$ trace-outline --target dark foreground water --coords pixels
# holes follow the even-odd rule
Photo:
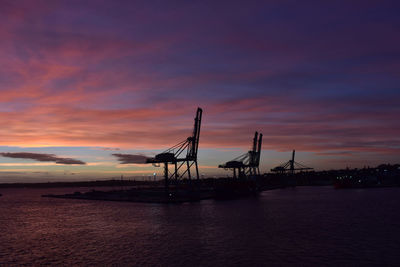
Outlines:
[[[39,197],[44,193],[73,192],[77,189],[2,189],[0,200],[0,266],[28,265],[103,266],[294,266],[374,266],[400,265],[400,188],[375,189],[335,190],[329,187],[299,187],[294,189],[284,189],[265,192],[258,197],[231,201],[217,202],[210,200],[192,204],[170,205],[54,199]]]

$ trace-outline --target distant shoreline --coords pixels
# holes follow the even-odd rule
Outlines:
[[[47,188],[70,187],[78,187],[105,186],[103,187],[112,186],[139,186],[152,185],[161,184],[161,181],[146,181],[124,180],[97,180],[93,181],[75,181],[51,182],[29,183],[1,183],[0,188]]]
[[[279,184],[283,182],[299,186],[311,186],[332,185],[338,182],[342,182],[348,180],[357,182],[361,185],[369,184],[390,185],[400,185],[400,164],[382,164],[374,168],[352,169],[348,169],[321,171],[301,172],[290,174],[290,172],[282,173],[265,173],[259,177],[275,184]],[[150,180],[112,179],[107,180],[72,181],[60,181],[24,183],[0,183],[0,188],[49,188],[72,187],[113,187],[156,186],[164,186],[164,179],[156,180]],[[225,177],[209,177],[200,179],[199,183],[211,185],[217,180],[233,179]],[[181,180],[184,184],[189,182],[186,178]],[[191,181],[197,183],[196,179]]]

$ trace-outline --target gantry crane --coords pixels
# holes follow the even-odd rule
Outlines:
[[[152,158],[147,159],[146,163],[151,163],[155,166],[160,166],[160,162],[164,164],[164,172],[165,186],[168,190],[170,179],[174,178],[176,181],[179,177],[183,177],[187,172],[189,180],[191,178],[191,174],[190,170],[193,165],[195,165],[196,174],[196,178],[199,179],[199,175],[197,159],[197,155],[199,142],[201,122],[202,116],[202,109],[198,107],[194,121],[194,125],[193,134],[185,140],[168,149]],[[170,176],[168,165],[169,163],[174,165],[174,171]],[[185,163],[187,168],[182,174],[177,173]]]
[[[313,170],[313,168],[308,167],[295,161],[295,150],[293,150],[292,155],[292,159],[270,170],[273,172],[284,174],[282,173],[288,173],[292,175],[297,171]]]
[[[258,132],[256,131],[254,136],[252,149],[246,153],[234,159],[223,164],[218,166],[220,168],[229,169],[233,170],[233,177],[235,178],[240,177],[238,178],[243,178],[249,175],[259,175],[260,173],[259,167],[261,151],[262,143],[262,136],[261,132],[258,138]]]

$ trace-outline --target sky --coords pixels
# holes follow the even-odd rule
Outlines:
[[[199,148],[200,173],[205,176],[230,174],[216,166],[249,151],[255,130],[264,134],[260,171],[265,172],[290,159],[292,149],[296,149],[296,161],[319,170],[336,168],[374,166],[383,163],[398,163],[400,158],[400,104],[400,5],[398,1],[295,1],[287,0],[255,1],[108,1],[100,0],[78,1],[42,1],[0,0],[0,182],[95,179],[123,176],[146,177],[155,173],[160,176],[163,169],[141,164],[120,164],[114,153],[153,156],[190,136],[197,107],[204,109]]]

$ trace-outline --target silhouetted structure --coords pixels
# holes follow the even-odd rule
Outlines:
[[[262,142],[262,136],[261,132],[258,138],[258,132],[256,132],[253,141],[253,146],[251,150],[244,154],[236,158],[231,161],[229,161],[224,164],[217,166],[220,168],[229,169],[233,170],[233,177],[235,178],[239,177],[240,178],[245,177],[248,175],[260,175],[259,167],[261,150]]]
[[[292,159],[285,163],[270,170],[273,172],[284,174],[282,173],[288,173],[292,175],[297,171],[313,170],[313,168],[311,168],[297,162],[295,162],[295,150],[293,150],[292,155]]]
[[[152,163],[153,165],[158,167],[160,163],[164,163],[164,171],[165,187],[168,188],[169,184],[169,180],[173,178],[176,180],[180,177],[182,177],[187,173],[190,180],[191,176],[190,168],[195,164],[196,174],[196,178],[199,179],[199,173],[198,169],[197,156],[199,140],[201,123],[202,113],[202,109],[198,107],[197,111],[194,124],[193,134],[185,140],[157,155],[153,158],[147,159],[147,163]],[[174,172],[170,175],[168,167],[168,163],[174,164]],[[181,174],[180,176],[178,172],[185,163],[187,167],[185,171]]]

